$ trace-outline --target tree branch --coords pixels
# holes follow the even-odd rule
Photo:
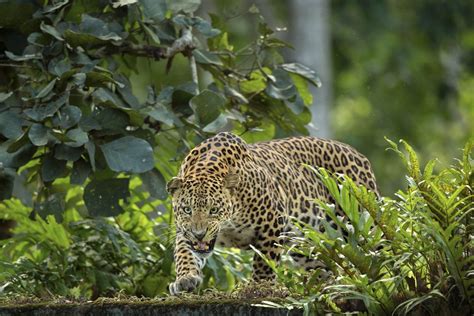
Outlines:
[[[192,56],[192,52],[195,48],[191,31],[192,30],[186,29],[183,32],[182,36],[175,40],[170,47],[161,47],[149,45],[145,45],[130,43],[126,43],[120,46],[108,46],[102,50],[98,50],[94,55],[100,58],[105,56],[103,55],[126,54],[133,55],[142,57],[153,58],[154,60],[171,59],[177,54],[180,53],[188,57]]]

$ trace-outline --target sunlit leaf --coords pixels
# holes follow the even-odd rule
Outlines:
[[[298,63],[287,63],[289,64],[284,64],[280,65],[280,67],[289,72],[297,74],[305,78],[314,85],[314,86],[319,87],[321,86],[321,82],[319,78],[316,74],[316,72],[308,67]]]

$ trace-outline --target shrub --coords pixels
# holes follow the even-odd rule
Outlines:
[[[290,305],[304,306],[308,311],[312,309],[321,312],[335,312],[357,310],[379,315],[388,314],[429,314],[434,315],[455,313],[468,314],[473,311],[474,303],[473,211],[474,207],[473,183],[474,177],[472,158],[473,142],[466,144],[461,158],[456,165],[434,173],[435,160],[429,161],[422,172],[416,153],[406,142],[402,141],[406,154],[390,141],[391,149],[400,156],[407,168],[408,188],[397,192],[394,198],[385,197],[379,201],[375,194],[355,185],[348,177],[343,181],[322,169],[314,169],[341,207],[350,222],[337,219],[333,205],[320,204],[338,227],[333,229],[326,221],[322,223],[325,229],[323,233],[300,223],[295,223],[304,234],[300,237],[291,237],[292,246],[287,249],[324,262],[330,272],[328,277],[322,278],[318,270],[308,273],[288,269],[268,261],[280,278],[293,292],[304,298],[290,301]]]

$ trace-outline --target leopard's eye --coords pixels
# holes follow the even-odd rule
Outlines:
[[[191,208],[189,207],[183,207],[182,209],[184,213],[189,215],[190,213],[191,215]]]
[[[217,207],[212,207],[210,210],[210,214],[213,215],[214,215],[218,214],[219,210],[219,208]]]

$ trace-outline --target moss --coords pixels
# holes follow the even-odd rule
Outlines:
[[[220,315],[228,313],[237,314],[285,315],[289,312],[286,308],[270,308],[262,306],[262,302],[274,302],[276,307],[289,295],[288,289],[268,283],[250,283],[238,287],[234,292],[228,293],[206,290],[199,294],[186,293],[179,296],[167,296],[151,298],[138,297],[119,294],[113,297],[102,297],[92,301],[65,298],[61,297],[42,299],[35,297],[18,296],[0,299],[0,315],[13,315],[33,312],[37,315],[57,315],[62,314],[79,315],[84,313],[105,314],[113,313],[137,315],[159,314],[164,315],[185,314],[197,312],[201,314]],[[296,310],[290,314],[299,314]]]
[[[285,308],[271,308],[262,305],[262,299],[237,299],[228,294],[218,295],[215,293],[206,293],[203,295],[187,295],[179,297],[146,298],[128,297],[122,297],[100,298],[92,302],[83,302],[63,300],[54,300],[37,302],[36,300],[30,301],[26,299],[20,303],[12,301],[3,301],[0,307],[0,315],[5,316],[24,314],[46,315],[51,316],[68,314],[70,316],[87,314],[102,315],[169,315],[187,315],[191,314],[218,315],[232,314],[233,315],[296,315],[300,314],[297,310],[289,311]]]

